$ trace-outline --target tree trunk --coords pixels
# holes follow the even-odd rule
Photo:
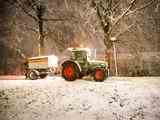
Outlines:
[[[44,53],[44,40],[43,27],[43,20],[40,19],[39,22],[39,55],[43,55]]]
[[[37,15],[38,19],[39,31],[39,55],[43,55],[44,53],[44,33],[42,32],[44,32],[43,28],[43,24],[44,22],[42,16],[43,18],[44,10],[42,5],[39,5],[37,8]]]

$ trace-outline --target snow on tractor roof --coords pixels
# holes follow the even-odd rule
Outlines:
[[[90,52],[90,48],[68,48],[69,51],[85,51]]]
[[[90,48],[68,48],[68,50],[72,52],[81,51],[79,52],[84,51],[88,52],[87,53],[87,55],[88,59],[92,59],[90,58],[92,54],[92,53]]]

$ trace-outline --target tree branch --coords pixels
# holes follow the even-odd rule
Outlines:
[[[116,35],[114,36],[117,38],[123,34],[131,28],[134,24],[129,25],[127,28],[126,28],[120,32]]]
[[[18,7],[20,7],[23,11],[24,13],[28,15],[28,16],[32,18],[36,21],[39,20],[37,18],[25,10],[24,6],[21,4],[19,0],[16,0]]]
[[[120,3],[119,1],[114,7],[113,5],[112,11],[113,11],[117,8],[119,8],[117,7],[121,4]]]
[[[65,6],[67,9],[68,11],[69,7],[68,2],[67,0],[64,0],[65,4]]]
[[[78,21],[76,19],[70,18],[43,18],[41,19],[45,22],[49,22],[52,21],[50,22],[55,21],[53,22],[60,21],[67,21],[71,20]]]
[[[24,59],[26,59],[27,58],[25,54],[24,54],[20,48],[15,48],[16,52]]]
[[[132,0],[132,1],[129,6],[117,19],[112,26],[112,27],[109,31],[110,34],[116,24],[118,24],[118,23],[129,11],[134,5],[134,3],[138,0]]]
[[[25,25],[25,28],[32,31],[36,33],[38,33],[40,32],[36,29],[29,27]]]
[[[142,9],[144,9],[152,4],[154,4],[152,3],[156,0],[153,0],[144,5],[139,8],[137,8],[134,10],[127,13],[126,15],[134,14],[136,12]]]
[[[55,31],[51,31],[48,27],[47,31],[49,32],[45,32],[44,35],[44,36],[48,36],[52,34],[53,36],[53,33],[56,37]]]
[[[50,38],[54,41],[57,48],[64,48],[61,46],[64,46],[63,39],[61,40],[58,39],[58,32],[57,31],[53,31],[48,28],[47,29],[48,32],[45,33],[44,36]],[[55,38],[51,37],[53,36],[57,38]]]

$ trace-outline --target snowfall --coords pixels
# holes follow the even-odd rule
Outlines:
[[[68,82],[60,77],[47,77],[46,79],[40,80],[0,80],[0,120],[160,120],[160,77],[110,77],[103,82],[97,82],[89,80],[90,79],[77,80],[73,82]]]

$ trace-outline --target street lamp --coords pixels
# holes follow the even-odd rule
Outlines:
[[[117,39],[115,37],[111,37],[111,40],[113,44],[113,46],[114,58],[115,72],[116,76],[118,76],[118,71],[117,58],[117,54],[116,47],[115,43]]]

